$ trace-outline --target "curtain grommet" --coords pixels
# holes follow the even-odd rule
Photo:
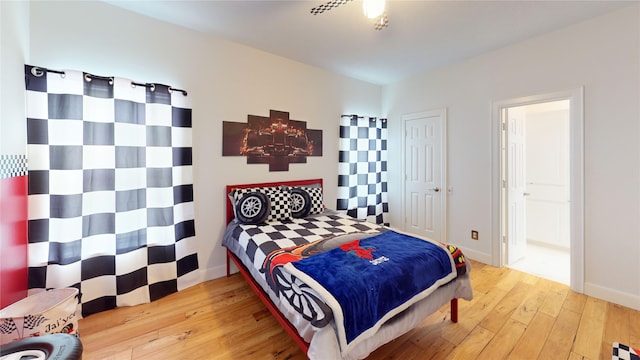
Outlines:
[[[31,74],[37,77],[42,77],[44,75],[45,71],[44,71],[38,67],[35,66],[31,68]]]

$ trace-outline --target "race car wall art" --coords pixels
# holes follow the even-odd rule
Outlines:
[[[269,171],[288,171],[290,163],[306,163],[306,156],[322,156],[322,130],[307,129],[305,121],[293,120],[289,118],[289,112],[270,110],[270,117],[248,115],[248,123],[229,122],[223,121],[223,156],[247,156],[247,164],[269,164]]]

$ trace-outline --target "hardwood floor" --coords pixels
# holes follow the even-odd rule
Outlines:
[[[497,268],[472,261],[471,275],[475,300],[459,302],[460,319],[457,324],[450,322],[448,304],[426,319],[419,327],[377,350],[367,359],[611,359],[611,344],[615,341],[640,348],[640,312],[570,291],[567,286],[507,268]],[[149,304],[120,308],[90,316],[79,321],[80,337],[84,347],[83,359],[302,359],[306,358],[253,293],[240,274],[209,281],[171,295]]]

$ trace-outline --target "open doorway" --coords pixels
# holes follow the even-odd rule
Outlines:
[[[541,277],[568,285],[570,284],[570,211],[569,203],[570,195],[569,166],[570,144],[569,99],[505,108],[505,114],[509,117],[520,117],[521,119],[507,120],[507,125],[519,122],[522,134],[522,154],[513,161],[522,161],[523,164],[511,164],[522,166],[524,181],[524,185],[522,189],[524,222],[515,226],[523,226],[525,242],[524,251],[518,254],[519,258],[511,259],[505,258],[505,264],[509,267]],[[508,137],[512,132],[506,131]],[[513,144],[514,140],[505,142]]]
[[[584,227],[583,116],[583,89],[577,89],[501,101],[493,103],[493,127],[496,135],[493,139],[493,166],[492,211],[494,215],[492,223],[492,253],[495,266],[528,266],[527,260],[539,265],[538,270],[522,269],[535,274],[569,284],[574,291],[582,293],[584,284]],[[550,260],[550,252],[545,252],[540,256],[533,255],[534,250],[552,251],[559,250],[564,253],[555,271],[552,264],[541,262]],[[553,274],[545,276],[540,269]],[[552,278],[560,273],[561,277]]]

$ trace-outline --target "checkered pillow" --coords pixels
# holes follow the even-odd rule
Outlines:
[[[296,187],[297,189],[301,189],[305,191],[309,194],[311,205],[308,215],[319,214],[324,211],[322,187]]]
[[[260,192],[265,194],[269,198],[270,206],[269,214],[266,220],[268,222],[290,220],[292,216],[290,205],[290,193],[287,187],[279,186],[277,187],[267,187],[253,188],[237,189],[233,190],[234,208],[235,211],[235,203],[241,199],[243,195],[252,192]]]

